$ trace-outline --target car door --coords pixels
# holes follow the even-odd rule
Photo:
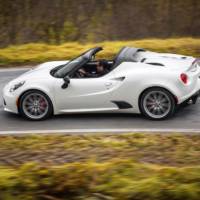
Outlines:
[[[102,77],[94,78],[71,78],[68,87],[64,89],[62,88],[63,82],[64,84],[63,79],[56,79],[54,83],[54,91],[57,109],[62,113],[69,112],[80,112],[101,111],[105,111],[114,110],[118,109],[116,105],[111,102],[112,100],[112,94],[113,90],[118,86],[119,81],[115,80],[114,72],[112,72]]]

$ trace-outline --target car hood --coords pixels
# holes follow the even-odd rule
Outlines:
[[[51,76],[50,73],[51,70],[56,67],[67,63],[68,62],[70,61],[51,61],[53,62],[48,62],[41,64],[34,68],[26,72],[20,76],[16,79],[14,80],[21,79],[26,79],[24,80],[31,79],[35,79],[48,78],[46,77]]]
[[[15,79],[14,79],[7,84],[8,85],[12,85],[22,81],[34,81],[40,79],[47,79],[53,77],[50,74],[51,69],[52,69],[60,65],[66,64],[66,63],[70,61],[51,61],[53,62],[49,62],[43,63],[34,68],[33,68],[21,75]]]

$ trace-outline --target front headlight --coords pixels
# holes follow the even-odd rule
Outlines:
[[[21,81],[23,82],[20,82],[14,85],[10,88],[10,92],[13,92],[25,84],[25,81]]]

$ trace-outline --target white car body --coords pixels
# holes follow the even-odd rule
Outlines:
[[[19,113],[19,100],[22,94],[30,90],[38,90],[46,94],[51,100],[53,107],[53,114],[73,113],[106,112],[117,112],[140,113],[139,103],[138,102],[143,91],[149,88],[156,87],[164,88],[172,94],[176,98],[177,104],[180,104],[194,95],[196,95],[200,89],[200,68],[194,57],[185,56],[173,54],[157,53],[146,51],[140,49],[130,48],[127,47],[127,53],[124,49],[123,62],[119,63],[116,67],[104,76],[96,78],[70,78],[70,85],[65,89],[61,88],[64,82],[62,78],[56,78],[49,73],[54,68],[61,65],[67,64],[70,61],[59,61],[47,62],[40,65],[8,83],[3,90],[4,110],[15,113]],[[186,84],[179,78],[182,73],[187,74],[188,80]],[[25,82],[22,86],[12,92],[10,88],[21,82]],[[130,54],[132,50],[138,54],[133,56],[137,61],[133,61]],[[119,53],[118,58],[123,55]],[[123,104],[120,106],[120,101]]]

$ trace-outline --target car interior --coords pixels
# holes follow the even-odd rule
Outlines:
[[[91,61],[82,66],[74,72],[72,76],[70,77],[75,78],[94,78],[94,76],[92,76],[92,74],[93,74],[97,75],[95,76],[97,78],[102,76],[103,75],[98,75],[97,69],[98,61],[98,60],[94,61]],[[111,60],[107,61],[109,60],[103,60],[107,62],[103,66],[106,70],[108,74],[111,70],[114,62]],[[80,69],[86,72],[87,74],[87,76],[84,76],[81,72],[80,74]],[[90,75],[91,73],[91,76]]]
[[[146,51],[142,49],[136,49],[137,50],[135,53],[135,49],[124,47],[125,48],[122,48],[114,58],[113,60],[104,60],[104,64],[103,66],[106,71],[106,74],[113,70],[116,66],[118,66],[121,62],[125,61],[134,62],[138,62],[134,59],[136,58],[136,53]],[[93,55],[90,61],[82,66],[74,72],[71,76],[71,78],[97,78],[105,75],[105,73],[102,75],[103,74],[98,74],[97,70],[98,60],[95,60],[95,55]],[[124,50],[125,54],[122,56],[120,56]]]
[[[146,51],[143,49],[139,49],[131,47],[123,47],[114,58],[113,60],[101,60],[100,65],[99,64],[99,60],[95,60],[95,54],[103,48],[99,47],[98,48],[92,49],[82,54],[78,57],[71,61],[75,60],[76,62],[70,62],[66,64],[57,67],[51,70],[51,75],[56,77],[58,78],[62,78],[66,76],[67,75],[71,78],[97,78],[103,76],[111,71],[123,62],[144,62],[147,58],[143,59],[143,58],[138,59],[138,53]],[[163,64],[157,63],[147,63],[145,64],[157,65],[161,66]],[[89,60],[86,64],[84,61],[83,56]],[[101,66],[103,66],[103,74],[102,72],[102,68],[100,71],[99,68],[97,68]],[[80,66],[77,66],[77,62],[80,62]],[[93,53],[93,55],[89,54]],[[68,66],[67,68],[64,66]],[[84,65],[82,64],[85,63]]]

